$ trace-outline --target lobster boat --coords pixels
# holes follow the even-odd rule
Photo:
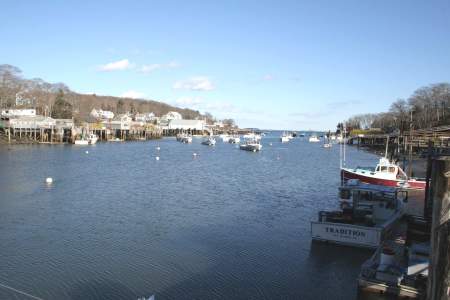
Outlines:
[[[345,182],[350,179],[357,179],[364,183],[380,185],[392,187],[400,187],[410,189],[424,190],[426,183],[425,179],[414,178],[408,177],[401,167],[391,162],[383,156],[375,168],[362,167],[358,167],[354,169],[346,168],[341,168],[341,180]]]
[[[392,229],[398,222],[404,213],[404,202],[407,202],[407,191],[385,186],[363,184],[358,180],[351,180],[347,185],[340,187],[340,196],[341,200],[340,209],[335,211],[320,211],[318,215],[318,221],[311,221],[311,235],[313,240],[358,247],[372,248],[376,248],[389,236]]]

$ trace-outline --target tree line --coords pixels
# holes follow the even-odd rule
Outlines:
[[[352,129],[366,129],[375,128],[380,130],[385,133],[399,132],[400,134],[411,129],[423,129],[446,125],[450,125],[450,83],[438,83],[422,87],[418,89],[407,99],[398,99],[392,103],[388,112],[372,114],[361,114],[353,116],[345,122],[347,128]],[[343,126],[339,123],[338,127]]]
[[[134,113],[146,113],[153,112],[155,115],[160,116],[171,111],[179,112],[186,119],[213,119],[212,115],[207,113],[202,114],[198,111],[190,109],[183,109],[166,104],[158,101],[107,96],[101,96],[94,94],[80,94],[70,90],[64,83],[49,83],[39,78],[27,79],[23,77],[22,70],[18,67],[6,64],[0,64],[0,109],[11,108],[35,108],[38,114],[49,116],[56,118],[74,118],[76,122],[89,121],[90,117],[89,115],[93,108],[107,110],[111,111],[117,114],[129,112]]]

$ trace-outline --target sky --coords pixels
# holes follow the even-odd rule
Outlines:
[[[26,78],[38,77],[50,82],[63,82],[76,92],[150,99],[211,113],[218,118],[233,118],[242,127],[295,130],[323,130],[334,129],[337,123],[355,114],[387,111],[391,103],[399,98],[407,98],[420,87],[439,82],[450,82],[450,0],[395,0],[286,1],[247,0],[113,1],[43,1],[0,0],[0,64],[6,63],[19,67]]]

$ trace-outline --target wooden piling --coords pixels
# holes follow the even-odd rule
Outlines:
[[[432,168],[433,172],[432,179],[432,202],[433,207],[432,220],[431,243],[431,252],[427,292],[427,299],[434,300],[443,300],[449,298],[449,288],[450,278],[449,274],[450,268],[450,181],[450,157],[444,157],[433,160]]]

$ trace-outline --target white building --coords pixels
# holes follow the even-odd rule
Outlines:
[[[180,120],[182,119],[182,115],[180,113],[171,111],[161,117],[161,122],[168,122],[172,120]]]
[[[201,131],[205,129],[205,121],[201,120],[186,120],[174,119],[169,121],[168,128],[166,129],[177,130],[196,130]]]
[[[15,117],[32,117],[36,116],[36,109],[5,109],[1,111],[1,116],[4,117],[10,117],[8,118]]]
[[[113,119],[114,117],[114,113],[110,111],[105,111],[101,109],[95,109],[95,108],[91,111],[90,115],[95,118],[100,119]]]
[[[20,116],[22,117],[12,118],[8,120],[9,121],[4,122],[4,127],[7,127],[15,129],[50,129],[56,126],[56,120],[52,118],[48,117],[40,116]]]
[[[111,129],[114,130],[130,130],[132,122],[132,118],[128,115],[126,114],[123,114],[119,115],[113,120],[107,123],[109,124]]]
[[[138,122],[151,122],[155,120],[155,115],[152,111],[151,113],[139,114],[139,113],[135,115],[135,121]]]

